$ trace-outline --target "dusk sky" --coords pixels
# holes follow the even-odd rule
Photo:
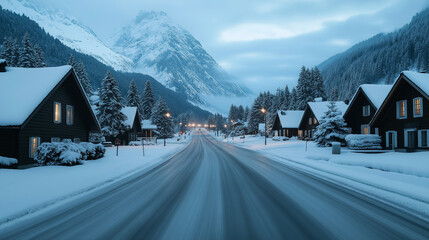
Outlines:
[[[58,8],[92,28],[97,35],[107,42],[114,31],[133,19],[141,11],[164,11],[176,22],[189,31],[201,42],[204,47],[227,71],[241,79],[250,89],[257,93],[262,90],[274,90],[287,84],[294,86],[301,66],[313,67],[330,57],[347,49],[357,43],[381,32],[391,32],[409,22],[414,15],[429,5],[427,0],[362,0],[356,1],[324,0],[267,0],[263,1],[247,0],[224,0],[208,1],[186,0],[181,1],[161,0],[114,0],[110,1],[100,0],[83,0],[67,1],[43,0],[52,7]]]

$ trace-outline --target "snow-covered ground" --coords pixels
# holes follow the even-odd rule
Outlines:
[[[408,210],[418,215],[429,218],[429,152],[401,153],[397,152],[375,153],[371,154],[353,152],[343,147],[341,155],[331,155],[331,148],[319,148],[312,142],[307,142],[307,151],[305,141],[292,140],[290,141],[274,141],[271,139],[267,139],[267,146],[265,146],[263,137],[246,136],[244,140],[236,137],[221,140],[227,143],[257,151],[267,156],[284,164],[299,168],[328,180],[338,182],[355,190],[362,192],[386,202]]]
[[[0,224],[50,206],[61,201],[81,194],[85,194],[107,184],[112,183],[130,175],[138,171],[146,171],[166,160],[171,156],[178,152],[186,146],[188,141],[182,141],[182,144],[171,144],[177,143],[177,139],[167,139],[167,146],[163,147],[163,142],[160,140],[157,145],[145,146],[145,156],[143,156],[142,146],[119,146],[119,156],[116,156],[116,147],[107,148],[105,156],[98,160],[86,161],[81,165],[71,167],[61,166],[51,166],[37,167],[23,170],[9,169],[0,169]]]

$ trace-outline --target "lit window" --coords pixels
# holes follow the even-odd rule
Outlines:
[[[420,98],[414,98],[414,102],[413,106],[414,110],[414,117],[419,117],[423,116],[423,112],[422,105],[423,105],[422,98],[418,97]]]
[[[73,106],[67,105],[66,108],[66,124],[69,125],[73,125],[74,121],[74,110]]]
[[[370,116],[370,105],[365,105],[367,106],[363,106],[363,116]]]
[[[397,118],[399,119],[403,119],[407,118],[407,103],[406,105],[407,101],[406,100],[402,100],[397,102]]]
[[[316,118],[312,119],[315,120],[313,122],[315,126],[318,122]]]
[[[361,128],[361,134],[369,134],[369,126],[367,125],[362,125]]]
[[[54,123],[61,123],[61,103],[58,102],[54,102]]]
[[[52,137],[51,140],[51,142],[61,142],[61,139],[57,137]]]
[[[34,154],[36,150],[40,144],[40,137],[30,137],[29,146],[29,157],[32,158],[34,157]]]

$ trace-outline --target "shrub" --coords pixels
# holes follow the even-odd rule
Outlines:
[[[78,144],[68,141],[64,141],[59,143],[42,143],[36,150],[34,156],[35,161],[40,165],[61,165],[70,166],[82,164],[81,160],[91,160],[101,158],[105,154],[105,149],[101,144],[83,143]]]
[[[0,156],[0,167],[11,167],[17,164],[18,164],[18,160],[14,158],[12,158],[4,157]]]
[[[354,150],[378,150],[382,149],[381,146],[381,140],[380,136],[372,134],[348,134],[345,139],[347,143],[348,148]]]

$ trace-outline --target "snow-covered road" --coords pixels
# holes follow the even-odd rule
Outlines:
[[[333,183],[272,160],[253,151],[240,148],[220,142],[205,133],[198,133],[193,139],[189,146],[173,157],[144,174],[136,174],[63,205],[41,214],[0,227],[0,239],[194,239],[427,239],[429,235],[429,222]]]

